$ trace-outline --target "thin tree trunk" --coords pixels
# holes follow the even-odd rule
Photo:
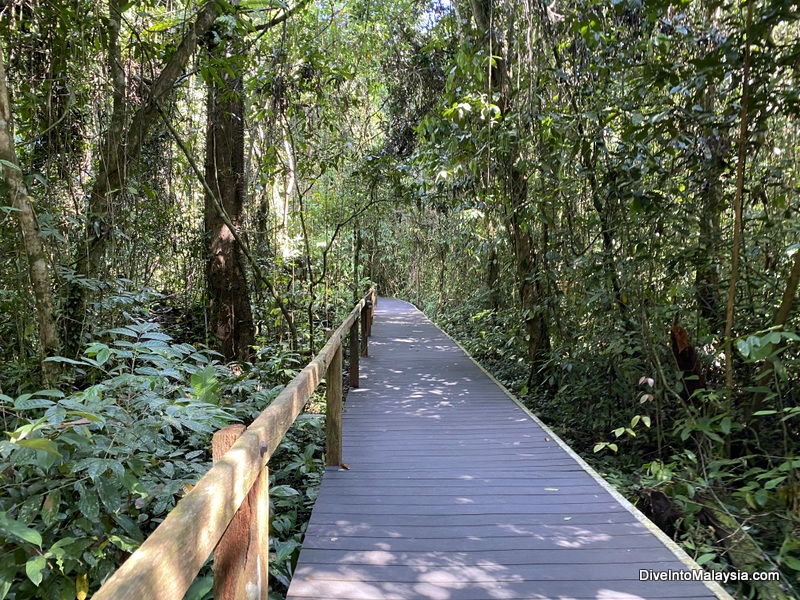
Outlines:
[[[45,357],[58,354],[61,345],[55,318],[50,269],[42,240],[35,212],[15,151],[12,124],[12,114],[3,59],[3,49],[0,43],[0,161],[0,170],[4,178],[13,212],[19,225],[28,264],[29,276],[35,301],[41,348],[41,354]],[[57,374],[56,363],[44,362],[43,367],[45,376],[48,380]]]
[[[246,274],[246,261],[233,233],[224,221],[214,205],[214,200],[207,192],[204,219],[208,257],[206,272],[209,303],[210,328],[219,340],[221,352],[227,360],[249,360],[251,349],[256,340]],[[234,77],[226,75],[222,87],[213,80],[209,83],[205,174],[207,183],[237,230],[242,231],[245,174],[244,169],[244,109],[241,74],[237,73]]]
[[[742,95],[740,115],[740,128],[738,148],[738,156],[735,199],[734,200],[734,226],[731,271],[727,300],[725,332],[724,340],[727,410],[731,415],[733,406],[733,345],[732,335],[740,250],[740,244],[742,225],[742,200],[744,185],[747,137],[747,120],[749,85],[750,59],[750,32],[752,20],[752,0],[747,0],[746,35],[746,42],[744,52]]]
[[[519,161],[520,149],[513,143],[509,148],[496,154],[497,171],[503,179],[501,184],[508,199],[507,224],[514,252],[516,277],[528,342],[528,358],[531,368],[528,384],[533,383],[550,347],[548,322],[542,300],[542,292],[538,277],[540,268],[536,249],[530,227],[524,218],[528,201],[528,177],[516,166]],[[512,107],[512,84],[508,70],[507,57],[501,56],[502,48],[494,31],[491,12],[491,0],[469,0],[476,26],[483,37],[490,55],[495,56],[494,67],[490,62],[489,86],[500,95],[497,102],[502,119],[508,118]]]
[[[109,44],[109,67],[114,83],[114,107],[110,126],[102,144],[103,151],[98,165],[96,178],[89,195],[89,202],[84,238],[78,243],[78,252],[74,261],[76,272],[79,278],[93,278],[99,275],[104,265],[107,248],[112,236],[111,209],[120,190],[125,187],[129,169],[139,157],[143,141],[158,116],[157,105],[171,92],[197,47],[198,42],[210,29],[218,14],[220,3],[211,0],[201,10],[178,47],[172,54],[151,88],[149,96],[133,115],[127,128],[125,128],[124,100],[117,104],[121,74],[124,89],[124,78],[119,61],[118,38]],[[68,354],[76,354],[81,345],[81,333],[88,304],[88,288],[75,281],[67,287],[67,312],[72,316],[66,323],[65,336]],[[111,39],[119,34],[119,3],[114,3],[110,8],[111,22]],[[235,5],[237,0],[230,2]]]
[[[724,322],[721,306],[720,291],[720,278],[717,265],[719,261],[721,244],[720,218],[724,205],[723,176],[725,169],[724,158],[729,148],[729,135],[727,127],[706,125],[702,130],[703,142],[707,150],[704,168],[704,178],[700,192],[699,231],[698,245],[699,251],[696,260],[696,296],[700,314],[706,321],[711,332],[718,333],[721,329]],[[701,103],[704,113],[715,114],[717,88],[715,84],[709,84],[704,91]],[[707,18],[714,24],[714,13],[717,9],[706,5]]]

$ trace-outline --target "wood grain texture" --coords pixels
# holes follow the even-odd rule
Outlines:
[[[326,373],[326,466],[340,466],[342,461],[342,394],[343,390],[342,373],[342,348],[340,344],[334,353]],[[330,337],[330,332],[326,332],[326,337]]]
[[[269,518],[269,477],[265,466],[214,551],[214,599],[219,600],[268,600]],[[218,462],[246,429],[244,425],[237,424],[226,427],[214,434],[212,445],[213,462]]]
[[[360,388],[351,390],[343,418],[343,458],[350,470],[327,468],[287,599],[375,600],[392,599],[468,600],[570,598],[629,600],[647,598],[712,598],[716,595],[700,582],[639,582],[639,569],[687,570],[683,563],[635,516],[623,506],[494,383],[455,344],[410,305],[382,298],[372,328],[369,357],[361,360]]]

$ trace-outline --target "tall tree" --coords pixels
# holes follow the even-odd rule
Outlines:
[[[65,335],[68,354],[75,354],[81,346],[83,323],[88,304],[89,287],[81,285],[81,281],[101,274],[108,245],[112,237],[112,209],[115,200],[125,185],[130,171],[140,155],[143,143],[158,117],[160,103],[169,96],[201,39],[208,33],[219,13],[220,3],[212,0],[204,5],[176,48],[166,61],[159,75],[150,87],[149,92],[138,108],[132,111],[125,103],[116,101],[124,94],[125,80],[120,63],[119,35],[120,21],[119,6],[113,1],[110,7],[108,61],[109,71],[112,75],[114,104],[111,122],[102,142],[102,150],[96,169],[96,177],[90,192],[84,238],[79,242],[74,264],[78,278],[71,283],[67,291],[68,312],[72,315],[67,324]],[[129,111],[133,113],[129,121],[125,116]]]
[[[218,337],[222,354],[229,360],[248,360],[255,340],[255,333],[246,273],[246,259],[240,246],[224,219],[223,210],[237,230],[241,232],[244,213],[245,177],[244,146],[244,102],[242,94],[242,54],[233,50],[235,38],[218,43],[211,51],[217,56],[216,64],[227,65],[221,77],[210,77],[208,83],[208,100],[205,175],[208,186],[206,193],[204,217],[207,256],[206,275],[211,330]]]
[[[528,343],[528,356],[531,366],[529,381],[533,380],[549,349],[550,343],[547,317],[542,296],[541,274],[542,266],[529,213],[528,190],[528,173],[520,167],[521,149],[518,135],[508,135],[505,140],[495,146],[493,170],[506,204],[504,211],[506,218],[506,227],[510,235],[515,262],[516,279],[522,306]],[[513,122],[514,98],[514,83],[510,71],[511,58],[513,41],[503,46],[497,29],[500,20],[494,12],[491,0],[470,0],[472,13],[477,30],[488,56],[493,57],[489,62],[488,85],[496,96],[501,125],[512,130],[517,124]]]
[[[44,357],[57,354],[61,346],[55,318],[50,268],[35,212],[15,151],[12,121],[12,113],[6,78],[2,44],[0,46],[0,167],[13,211],[18,223],[28,264],[29,277],[35,300],[41,348]],[[54,363],[43,363],[46,376],[50,377],[55,374]]]

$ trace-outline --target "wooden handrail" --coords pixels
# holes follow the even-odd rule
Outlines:
[[[205,562],[220,541],[259,477],[266,478],[266,464],[316,388],[341,349],[343,339],[353,329],[357,330],[362,311],[371,301],[372,307],[360,328],[369,333],[376,298],[375,290],[371,289],[355,306],[343,323],[334,331],[317,357],[304,368],[237,439],[230,448],[177,504],[162,523],[93,596],[94,600],[181,600]],[[269,566],[257,559],[252,568],[254,581],[245,573],[243,584],[234,586],[245,593],[240,598],[267,600],[266,574]],[[253,527],[251,522],[250,531],[268,527],[268,522]],[[341,392],[341,364],[339,360],[339,388]],[[269,511],[256,510],[255,515]]]

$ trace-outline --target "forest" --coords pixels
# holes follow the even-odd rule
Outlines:
[[[796,598],[800,585],[800,310],[797,299],[800,270],[800,6],[793,0],[338,0],[0,0],[0,599],[86,599],[133,552],[210,466],[210,434],[230,422],[250,422],[315,354],[370,284],[383,296],[410,300],[460,343],[707,570],[781,571],[782,581],[730,588],[738,598]],[[323,469],[322,398],[312,402],[271,462],[271,598],[285,594]],[[186,598],[210,598],[210,575],[203,571]]]

